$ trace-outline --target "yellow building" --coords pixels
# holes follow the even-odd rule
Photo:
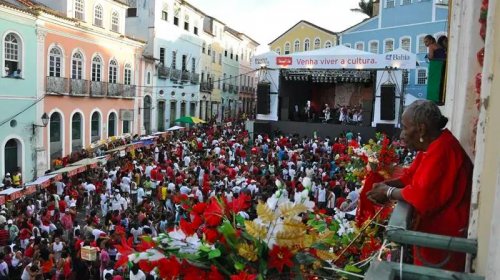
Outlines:
[[[301,20],[274,40],[268,44],[270,49],[282,55],[311,50],[331,47],[337,45],[338,39],[337,33],[331,31],[304,20]]]

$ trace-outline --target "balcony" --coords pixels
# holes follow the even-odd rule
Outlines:
[[[181,76],[181,82],[188,82],[190,79],[191,73],[188,71],[187,70],[183,70]]]
[[[239,87],[237,86],[235,86],[234,91],[235,94],[238,94],[239,90]]]
[[[171,69],[171,71],[170,80],[174,81],[178,81],[181,77],[181,70],[177,69]]]
[[[200,74],[196,73],[193,73],[191,76],[191,83],[194,84],[199,84],[199,82]]]
[[[107,84],[106,82],[96,81],[91,81],[90,84],[90,96],[93,97],[103,97],[107,95]]]
[[[168,79],[170,74],[170,68],[168,67],[163,66],[159,66],[158,69],[158,77],[161,79]]]
[[[203,82],[200,85],[200,91],[205,92],[206,92],[210,93],[213,89],[213,83]]]
[[[69,92],[69,85],[68,80],[67,78],[57,77],[48,76],[46,82],[46,92],[48,93],[63,94]]]
[[[110,97],[134,98],[135,96],[136,86],[134,85],[114,84],[108,83],[107,96]]]
[[[403,201],[399,201],[394,210],[389,221],[385,235],[386,241],[402,244],[413,245],[444,250],[452,252],[461,252],[475,255],[477,252],[477,240],[439,235],[420,232],[410,230],[412,224],[413,210],[411,205]],[[400,279],[399,275],[401,274],[403,279],[457,279],[484,280],[485,278],[476,274],[454,272],[432,267],[417,266],[410,264],[401,264],[400,262],[384,261],[374,259],[371,263],[369,269],[365,275],[365,279],[369,280],[388,279]]]
[[[229,90],[228,91],[229,93],[233,92],[234,86],[233,85],[229,85]]]
[[[85,96],[89,95],[89,81],[85,80],[77,79],[71,79],[70,82],[70,89],[69,94],[75,96]]]

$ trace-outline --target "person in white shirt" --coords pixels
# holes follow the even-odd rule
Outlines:
[[[180,187],[180,193],[183,194],[188,195],[191,191],[191,189],[184,185]]]
[[[326,190],[324,186],[322,184],[318,190],[317,200],[318,202],[318,208],[323,209],[326,207]]]
[[[56,187],[56,193],[60,196],[62,196],[64,192],[64,189],[66,185],[62,181],[58,181],[55,183]]]
[[[173,182],[169,182],[167,188],[169,190],[172,192],[175,192],[175,184]]]
[[[110,174],[108,177],[103,180],[105,187],[107,193],[111,194],[112,188],[112,183],[113,179],[112,181],[111,176]]]
[[[195,187],[194,186],[193,191],[199,202],[203,202],[203,194],[201,190],[200,191],[199,187]]]
[[[188,167],[191,161],[191,159],[189,155],[186,155],[183,159],[184,163],[184,167]]]
[[[131,180],[128,176],[128,174],[124,176],[123,177],[121,181],[120,187],[122,192],[125,193],[125,192],[130,193],[131,188],[130,183],[131,185]]]
[[[119,169],[119,167],[115,167],[113,170],[109,171],[109,176],[112,180],[114,182],[118,181],[117,180],[117,173]]]
[[[141,184],[137,190],[137,203],[138,205],[142,204],[144,196],[145,196],[145,192],[143,187]]]
[[[147,167],[146,165],[145,172],[146,177],[151,177],[151,172],[155,167],[151,162]]]
[[[92,230],[92,235],[94,236],[95,240],[99,239],[99,238],[102,234],[106,234],[105,232],[97,228],[96,228]]]
[[[106,193],[101,193],[100,196],[100,200],[102,216],[106,216],[108,209],[108,194]]]
[[[158,164],[159,159],[159,155],[160,151],[158,146],[156,146],[154,150],[154,156],[155,162],[157,162]]]
[[[129,279],[132,280],[145,280],[146,278],[146,276],[143,271],[139,269],[137,265],[134,265],[131,269],[129,275]]]

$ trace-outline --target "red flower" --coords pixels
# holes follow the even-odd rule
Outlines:
[[[236,275],[231,275],[230,278],[232,280],[255,280],[257,276],[256,274],[247,274],[247,273],[243,271]]]
[[[181,265],[174,256],[171,256],[171,257],[167,259],[167,258],[160,259],[157,268],[158,266],[160,277],[163,279],[175,279],[180,273]]]
[[[182,265],[182,269],[184,274],[183,280],[205,280],[207,275],[208,274],[204,271],[198,268],[183,261]]]
[[[194,214],[202,215],[204,211],[207,206],[207,204],[203,202],[202,203],[198,203],[193,206],[192,208],[192,212],[196,213]]]
[[[289,249],[285,247],[281,247],[276,245],[275,244],[273,248],[269,253],[269,260],[268,267],[271,268],[275,268],[281,273],[285,265],[289,267],[293,266],[292,258],[293,256]]]
[[[228,203],[228,206],[231,212],[233,213],[237,213],[244,210],[248,209],[251,205],[251,196],[245,193],[240,193],[240,194],[237,199],[233,199],[231,203]]]
[[[153,242],[151,238],[141,238],[141,242],[136,246],[137,251],[142,252],[146,251],[147,250],[155,247],[155,243]]]
[[[187,235],[185,236],[191,236],[196,232],[196,228],[194,227],[192,223],[186,221],[185,219],[181,218],[180,223],[180,227],[182,231]]]
[[[223,280],[225,279],[223,275],[218,271],[217,267],[216,267],[213,265],[212,264],[210,272],[208,272],[208,280]]]
[[[207,242],[211,244],[215,243],[218,239],[219,238],[219,234],[217,230],[212,228],[204,228],[203,231],[204,235],[205,233],[205,238]]]
[[[223,211],[221,206],[215,198],[211,198],[209,203],[206,208],[204,213],[203,214],[204,217],[207,225],[213,227],[217,226],[221,224],[222,220]]]
[[[374,252],[380,249],[381,246],[380,241],[372,236],[370,236],[370,240],[369,241],[364,243],[362,248],[361,249],[361,254],[360,258],[363,260],[368,258]]]
[[[139,267],[142,271],[146,273],[150,273],[157,265],[158,267],[158,262],[153,262],[146,260],[140,260],[138,263]]]

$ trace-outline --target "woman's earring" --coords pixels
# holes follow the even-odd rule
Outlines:
[[[419,140],[421,144],[422,142],[423,144],[424,140],[421,136]]]

